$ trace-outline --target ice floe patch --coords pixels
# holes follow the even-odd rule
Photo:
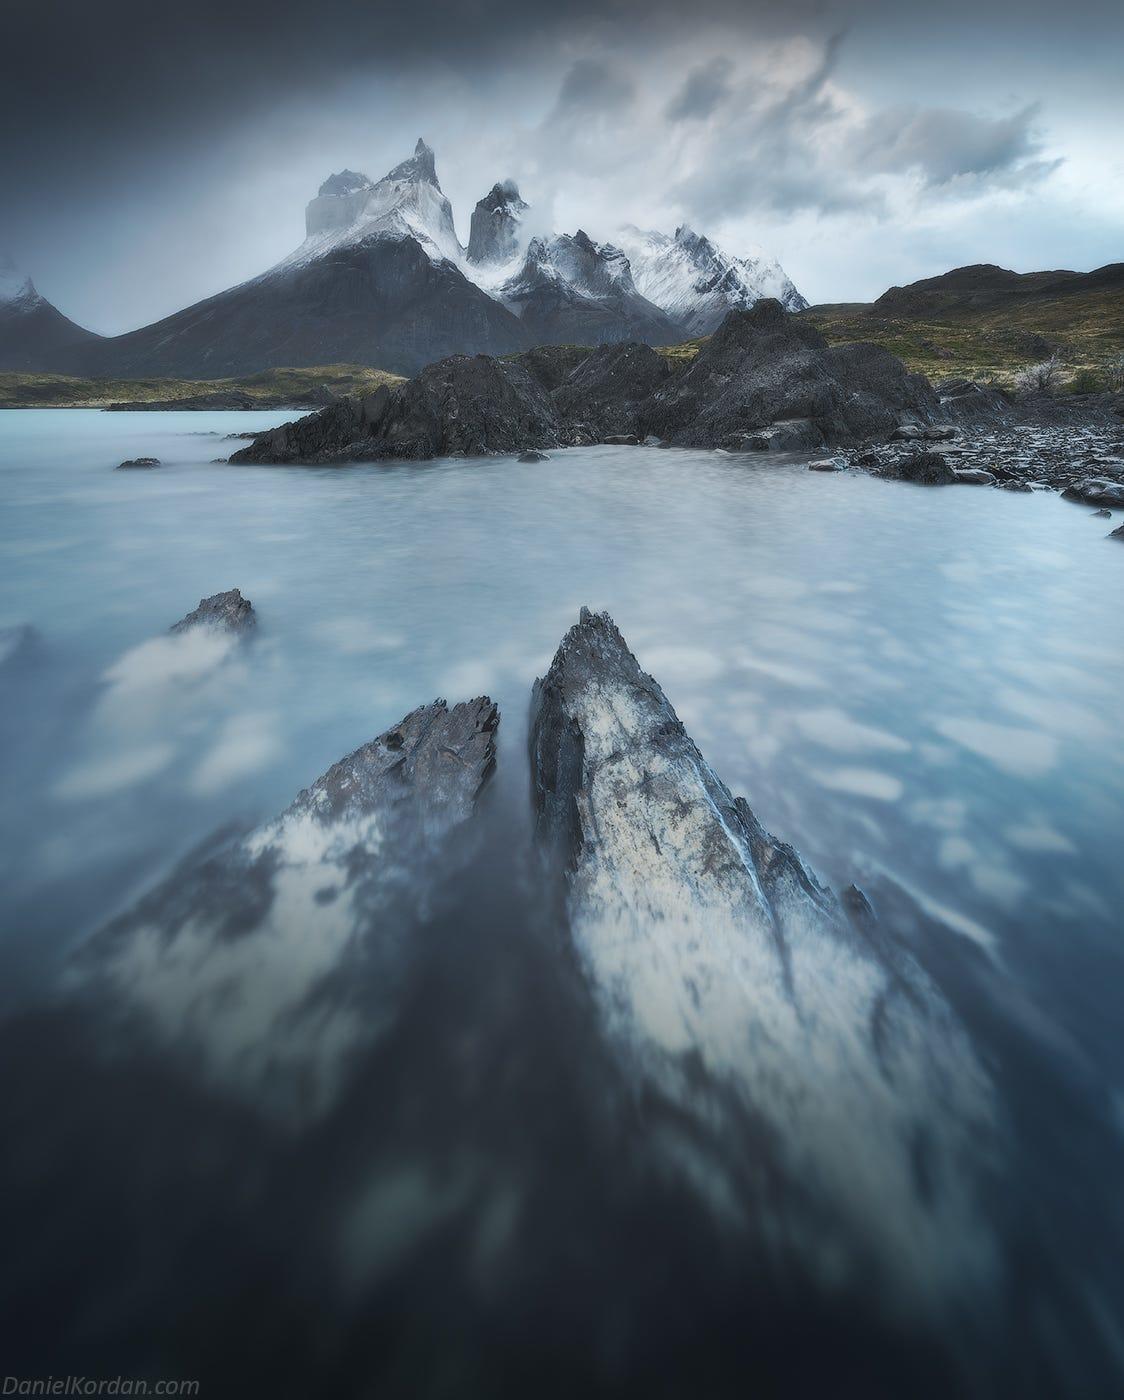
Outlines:
[[[874,751],[897,753],[909,752],[911,746],[908,742],[889,732],[861,723],[837,707],[825,707],[814,710],[797,712],[794,717],[795,723],[802,734],[822,747],[844,753],[860,753]]]
[[[1058,743],[1052,736],[1040,731],[996,724],[983,720],[950,717],[935,720],[935,728],[946,738],[984,759],[1011,776],[1026,778],[1040,777],[1049,772],[1057,763]]]
[[[882,802],[897,802],[902,796],[905,789],[900,779],[879,770],[859,767],[841,767],[836,769],[815,771],[814,776],[820,785],[830,790]]]
[[[175,745],[158,742],[104,754],[79,765],[67,772],[54,786],[53,793],[56,798],[66,801],[87,801],[110,796],[153,778],[168,768],[175,758]]]

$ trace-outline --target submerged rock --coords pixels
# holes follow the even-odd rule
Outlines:
[[[277,818],[234,840],[225,839],[191,859],[90,941],[75,972],[102,1000],[139,1014],[219,1081],[298,1117],[316,1113],[331,1100],[338,1058],[389,1021],[407,953],[402,941],[431,908],[450,862],[448,839],[474,812],[476,801],[494,766],[498,707],[483,697],[448,708],[442,700],[420,708],[331,767]],[[368,986],[374,974],[374,1006],[341,995],[340,979],[354,987],[360,970]]]
[[[530,450],[521,453],[518,457],[518,461],[524,463],[529,463],[540,462],[550,460],[547,454],[536,450]]]
[[[243,597],[236,588],[202,599],[197,607],[169,629],[172,634],[183,633],[197,627],[211,627],[237,634],[248,632],[256,625],[256,617],[251,602]]]
[[[118,470],[129,469],[150,469],[161,465],[160,460],[154,457],[139,457],[135,459],[128,459],[121,462],[116,469]],[[142,406],[147,408],[151,406],[146,404]]]
[[[1116,538],[1124,541],[1124,525],[1121,525],[1111,532],[1108,538]]]
[[[973,1194],[977,1168],[991,1129],[991,1088],[960,1025],[919,966],[887,936],[874,937],[861,918],[852,923],[792,847],[769,835],[743,798],[734,798],[694,745],[656,681],[642,671],[609,616],[584,610],[534,689],[530,746],[539,836],[560,863],[570,935],[608,1041],[645,1099],[649,1134],[658,1139],[656,1103],[668,1104],[668,1162],[734,1220],[742,1193],[769,1188],[770,1213],[778,1231],[805,1235],[832,1260],[835,1279],[871,1264],[889,1287],[956,1294],[989,1271],[992,1244]]]

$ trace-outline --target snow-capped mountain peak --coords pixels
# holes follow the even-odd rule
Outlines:
[[[421,182],[430,184],[439,191],[441,187],[437,178],[434,152],[420,136],[415,146],[414,155],[396,166],[384,177],[382,181],[413,182]]]
[[[31,278],[20,270],[6,253],[0,251],[0,306],[15,308],[24,305],[31,306],[41,300]]]
[[[758,247],[741,258],[729,255],[684,223],[677,228],[674,237],[655,231],[626,226],[618,236],[630,262],[635,285],[642,294],[683,325],[690,336],[710,334],[730,309],[750,307],[764,297],[774,297],[790,310],[800,310],[808,305],[776,260]]]
[[[414,238],[433,260],[448,259],[460,264],[465,254],[455,232],[451,207],[437,180],[434,152],[419,138],[413,156],[397,165],[375,183],[356,171],[345,170],[328,178],[321,186],[318,195],[306,206],[306,241],[281,266],[308,261],[339,247],[377,235]]]

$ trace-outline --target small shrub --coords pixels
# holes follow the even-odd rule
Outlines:
[[[1057,386],[1061,373],[1061,365],[1058,357],[1055,353],[1049,359],[1034,365],[1026,367],[1016,373],[1014,380],[1016,390],[1023,394],[1041,393],[1046,394],[1052,392]]]
[[[1089,394],[1100,393],[1102,386],[1101,376],[1094,369],[1086,367],[1079,370],[1075,375],[1069,387],[1071,392],[1077,394]]]

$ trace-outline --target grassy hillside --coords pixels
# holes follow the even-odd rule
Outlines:
[[[816,306],[804,313],[833,344],[864,340],[881,344],[902,358],[909,367],[936,379],[956,374],[1008,384],[1020,368],[1058,354],[1070,384],[1085,388],[1107,387],[1124,359],[1124,269],[1115,267],[1088,274],[1056,273],[1019,276],[996,269],[965,269],[907,287],[892,289],[872,304]]]
[[[400,376],[355,365],[328,365],[309,368],[279,368],[240,378],[199,381],[171,379],[89,379],[30,372],[0,372],[0,407],[104,407],[111,404],[164,404],[201,399],[217,394],[241,396],[253,402],[245,406],[310,406],[325,400],[324,389],[338,395],[370,393],[381,384],[402,382]]]
[[[1119,377],[1124,371],[1124,267],[1118,266],[1088,274],[1054,273],[1018,275],[996,268],[968,268],[887,292],[875,302],[816,306],[799,315],[813,323],[832,345],[866,340],[886,347],[913,369],[937,381],[957,374],[1010,386],[1019,370],[1058,354],[1063,366],[1063,386],[1087,391],[1120,386]],[[659,349],[674,365],[691,360],[706,341],[706,337]]]

